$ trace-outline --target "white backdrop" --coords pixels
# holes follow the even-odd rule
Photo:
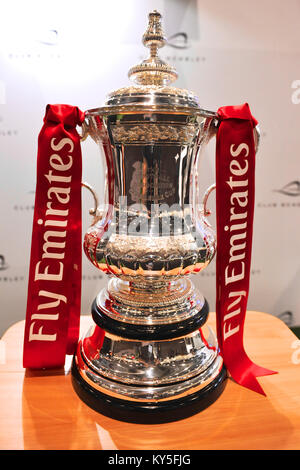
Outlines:
[[[170,43],[161,51],[161,56],[178,68],[179,77],[176,86],[190,89],[197,93],[204,108],[215,110],[220,106],[249,102],[253,114],[260,122],[262,137],[257,161],[255,218],[251,287],[248,308],[268,312],[281,318],[289,325],[300,325],[299,276],[299,238],[300,176],[299,171],[300,127],[300,0],[197,0],[114,0],[56,1],[0,1],[0,179],[1,232],[0,237],[0,335],[14,322],[25,318],[30,247],[35,186],[37,139],[47,103],[66,103],[76,105],[83,110],[101,106],[108,92],[128,84],[127,74],[128,68],[145,57],[146,52],[141,42],[149,11],[156,9],[162,13],[164,28]],[[92,300],[105,283],[105,277],[83,257],[82,313],[89,313]],[[103,179],[98,149],[91,140],[83,144],[83,179],[94,185],[101,195]],[[215,307],[215,267],[213,263],[193,280],[208,299],[212,311]],[[214,181],[214,143],[210,143],[203,155],[201,177],[203,190]],[[91,205],[90,195],[83,192],[83,228],[87,229],[89,222],[88,210]],[[212,197],[210,209],[215,205]]]

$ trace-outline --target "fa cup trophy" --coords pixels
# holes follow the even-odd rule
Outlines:
[[[155,11],[149,14],[149,24],[142,41],[150,51],[149,57],[129,70],[129,76],[135,84],[112,92],[103,107],[82,112],[78,107],[64,104],[47,105],[43,126],[39,134],[37,158],[37,179],[33,223],[23,355],[23,367],[36,369],[61,368],[67,355],[73,354],[72,379],[76,392],[89,406],[102,413],[122,420],[153,423],[179,419],[195,413],[213,403],[225,388],[227,374],[237,383],[259,393],[265,394],[256,377],[277,373],[253,363],[243,348],[243,334],[249,289],[255,189],[255,155],[259,139],[258,122],[252,115],[248,104],[224,106],[213,112],[202,109],[196,96],[189,91],[169,86],[177,77],[176,71],[158,57],[158,50],[165,42],[161,27],[161,15]],[[108,285],[97,296],[92,305],[93,326],[78,343],[81,299],[81,194],[82,184],[92,192],[95,202],[92,224],[85,235],[84,250],[90,261],[110,278]],[[106,162],[105,204],[99,208],[98,198],[92,187],[82,181],[82,159],[80,141],[89,135],[100,147]],[[193,285],[191,278],[209,264],[216,252],[216,239],[218,244],[216,260],[216,336],[206,325],[209,309],[206,299]],[[209,187],[201,198],[199,191],[197,166],[201,150],[214,134],[216,138],[216,184]],[[216,235],[208,220],[207,197],[216,188]],[[77,126],[82,126],[82,135],[78,133]]]
[[[208,303],[202,293],[198,292],[190,278],[208,266],[216,251],[216,237],[207,217],[206,200],[211,188],[200,198],[197,177],[197,161],[202,148],[216,132],[218,121],[216,113],[202,109],[196,96],[189,91],[171,86],[178,76],[175,69],[159,58],[158,49],[164,46],[165,40],[161,26],[161,15],[155,11],[149,14],[149,23],[142,42],[151,51],[148,58],[130,69],[128,76],[136,84],[111,92],[103,107],[86,111],[83,126],[83,137],[90,135],[101,148],[106,162],[106,211],[95,207],[92,224],[85,235],[84,244],[85,253],[93,264],[109,276],[108,286],[99,293],[92,304],[92,316],[95,324],[80,341],[73,361],[72,376],[74,388],[83,401],[99,412],[124,420],[150,422],[174,420],[197,412],[214,402],[224,389],[227,374],[215,335],[205,324],[209,313]]]

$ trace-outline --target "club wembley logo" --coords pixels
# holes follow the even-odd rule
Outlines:
[[[44,32],[38,37],[36,38],[36,42],[48,46],[54,46],[58,44],[58,31],[55,29],[51,29]]]
[[[172,47],[176,49],[186,49],[190,47],[189,40],[188,42],[188,37],[187,33],[183,32],[179,32],[172,35],[167,38],[167,44],[171,47]]]
[[[23,40],[21,47],[22,48],[15,51],[13,47],[8,53],[8,58],[12,60],[23,60],[50,59],[59,59],[63,56],[61,55],[60,42],[60,34],[57,29],[53,28],[54,29],[42,29],[32,33],[27,39],[27,35],[22,38]]]
[[[300,208],[300,180],[293,180],[280,188],[272,189],[271,192],[279,194],[283,196],[279,200],[275,200],[260,202],[256,203],[258,208],[268,208],[266,209],[275,208]]]
[[[4,255],[0,255],[0,271],[5,270],[9,267],[5,260],[5,259]]]
[[[295,197],[300,196],[300,181],[296,180],[287,184],[281,188],[279,189],[275,189],[274,191],[285,195],[288,196]]]
[[[287,326],[291,326],[293,323],[293,313],[290,311],[285,311],[281,313],[277,316],[277,317],[283,321]]]

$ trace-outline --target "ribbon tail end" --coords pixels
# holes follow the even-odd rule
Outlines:
[[[257,366],[255,366],[255,370],[253,372],[256,378],[257,377],[272,375],[277,374],[279,373],[276,371],[270,370],[263,367]]]
[[[260,394],[264,396],[267,396],[265,392],[259,383],[256,378],[257,375],[254,375],[253,373],[249,373],[241,379],[239,376],[238,380],[233,378],[238,384],[248,389]],[[268,371],[271,372],[273,371]]]

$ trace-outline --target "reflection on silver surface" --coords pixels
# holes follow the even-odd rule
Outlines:
[[[223,360],[218,354],[216,340],[211,331],[206,331],[206,340],[203,331],[197,331],[187,336],[166,341],[131,341],[106,333],[100,348],[93,346],[93,337],[95,333],[92,329],[81,342],[79,348],[81,361],[76,363],[81,376],[96,389],[111,396],[137,401],[141,400],[154,401],[159,401],[167,399],[174,399],[191,394],[209,384],[219,373],[223,364]]]
[[[185,380],[204,371],[215,360],[217,353],[215,341],[209,347],[204,342],[201,333],[197,331],[189,335],[166,341],[138,341],[128,340],[106,333],[101,348],[94,351],[88,341],[86,349],[84,340],[82,346],[82,355],[86,363],[100,374],[113,380],[141,385],[146,384],[155,385]],[[91,335],[89,331],[87,338]]]
[[[140,284],[135,285],[116,279],[111,279],[108,285],[108,289],[103,289],[96,298],[96,302],[99,309],[109,317],[120,322],[126,322],[131,324],[154,325],[179,322],[191,318],[201,310],[204,304],[204,298],[202,294],[198,293],[189,279],[181,279],[168,284],[162,283],[154,289],[152,282],[140,289]]]

